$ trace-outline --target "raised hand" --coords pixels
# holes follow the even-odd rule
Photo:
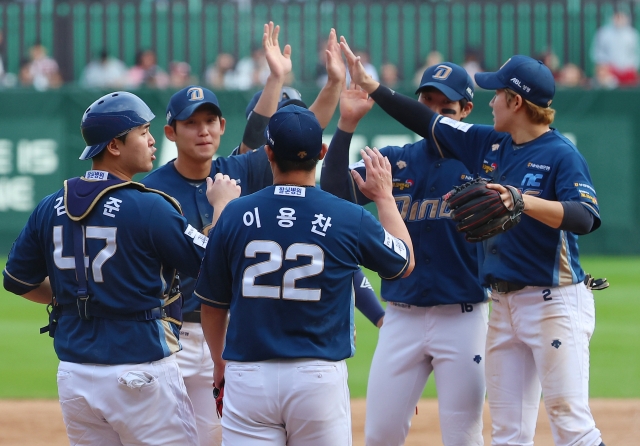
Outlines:
[[[354,82],[363,88],[367,93],[371,93],[377,89],[380,84],[371,77],[366,71],[360,60],[360,57],[355,55],[350,48],[344,36],[341,36],[340,41],[340,45],[342,52],[346,58],[347,64],[351,78]]]
[[[332,28],[329,35],[325,52],[326,56],[326,63],[325,65],[327,72],[329,82],[344,83],[346,78],[346,67],[344,62],[343,62],[341,49],[337,39],[336,29]]]
[[[351,171],[352,176],[361,192],[368,198],[376,203],[380,200],[393,199],[392,190],[392,172],[391,165],[387,157],[383,156],[377,148],[370,149],[369,147],[365,147],[365,149],[361,150],[361,155],[365,165],[366,171],[366,182],[355,169]]]
[[[292,68],[291,55],[291,46],[287,44],[284,47],[284,51],[281,51],[278,39],[280,30],[280,26],[274,26],[274,22],[270,22],[264,25],[263,42],[263,47],[265,51],[266,59],[272,75],[282,79],[291,72]]]
[[[353,133],[359,121],[370,111],[374,104],[374,102],[364,90],[351,81],[350,87],[343,89],[340,98],[340,118],[337,126],[342,130],[348,132]]]

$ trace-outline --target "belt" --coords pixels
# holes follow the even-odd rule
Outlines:
[[[491,289],[499,293],[506,293],[518,291],[528,286],[515,283],[504,281],[496,281],[490,285]],[[588,273],[583,281],[587,287],[590,287],[594,280]],[[602,280],[606,282],[606,279],[598,279]]]
[[[188,312],[183,314],[183,322],[200,323],[201,323],[201,312],[199,311],[191,311],[193,312]]]
[[[496,281],[490,285],[491,289],[496,292],[501,293],[507,293],[522,290],[526,285],[523,285],[505,281]]]

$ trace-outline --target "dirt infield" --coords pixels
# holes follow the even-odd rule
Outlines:
[[[45,400],[0,400],[0,445],[61,446],[69,444],[66,437],[59,406],[57,401]],[[592,412],[607,444],[615,446],[635,446],[640,444],[640,400],[593,399],[591,403]],[[437,413],[437,401],[428,399],[421,401],[418,408],[418,415],[414,417],[406,446],[441,445]],[[354,438],[354,445],[360,446],[364,445],[363,435],[365,407],[364,400],[353,400],[352,411]],[[536,438],[536,445],[544,446],[553,444],[546,415],[542,406],[539,417]],[[490,444],[490,418],[486,408],[484,437],[486,446]]]

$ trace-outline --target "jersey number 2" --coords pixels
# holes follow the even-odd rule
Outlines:
[[[245,258],[256,258],[258,253],[269,254],[269,259],[248,267],[243,274],[242,289],[244,297],[262,298],[283,299],[305,301],[319,301],[321,297],[321,289],[301,288],[296,287],[296,280],[310,277],[320,274],[324,269],[324,252],[319,246],[301,243],[293,243],[286,251],[285,260],[297,260],[300,255],[312,258],[309,264],[291,268],[284,272],[282,286],[256,285],[254,280],[259,276],[275,272],[281,269],[283,260],[282,247],[274,241],[256,240],[247,244],[245,251]]]
[[[84,230],[84,238],[89,239],[104,239],[106,244],[104,248],[96,255],[91,265],[91,269],[94,282],[103,282],[102,268],[106,261],[114,255],[117,247],[116,242],[116,232],[117,228],[111,227],[87,226]],[[63,256],[63,226],[55,226],[53,229],[53,235],[54,251],[53,256],[55,265],[60,269],[76,269],[75,256]],[[89,256],[84,257],[85,268],[89,267]]]

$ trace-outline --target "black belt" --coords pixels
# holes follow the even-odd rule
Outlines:
[[[528,286],[515,283],[504,281],[496,281],[490,285],[491,289],[499,293],[506,293],[518,291]],[[585,277],[584,282],[587,287],[590,287],[592,282],[594,281],[588,273]],[[606,282],[606,279],[597,279],[597,280]]]
[[[499,293],[507,293],[522,290],[526,285],[523,285],[505,281],[496,281],[490,285],[491,289]]]
[[[201,312],[199,311],[194,311],[192,312],[188,312],[183,314],[183,322],[201,323]]]

